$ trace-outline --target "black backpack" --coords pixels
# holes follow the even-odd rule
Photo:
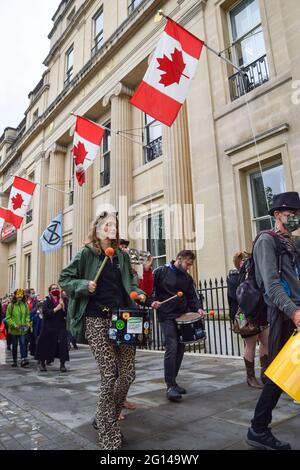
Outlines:
[[[282,255],[286,250],[280,241],[279,237],[273,230],[264,230],[258,234],[253,243],[252,253],[242,266],[239,277],[239,285],[236,291],[236,296],[241,312],[243,312],[247,320],[251,323],[258,326],[266,324],[267,320],[267,306],[263,297],[263,286],[261,289],[257,284],[255,274],[255,265],[253,255],[254,246],[259,237],[263,234],[268,234],[273,237],[276,243],[276,253],[278,261],[278,272],[281,276],[281,263]]]

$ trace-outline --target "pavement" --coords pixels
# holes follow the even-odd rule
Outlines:
[[[244,366],[241,358],[225,357],[218,357],[202,354],[185,354],[178,380],[179,384],[187,389],[187,393],[179,404],[167,401],[163,373],[163,353],[152,351],[137,351],[136,367],[137,371],[136,379],[129,392],[129,400],[137,404],[137,409],[133,411],[124,410],[125,418],[121,425],[126,440],[124,450],[250,450],[244,440],[260,391],[251,388],[246,384]],[[98,371],[88,346],[79,344],[79,350],[71,350],[67,373],[60,373],[58,360],[49,367],[46,373],[39,372],[35,361],[31,359],[29,369],[11,368],[11,353],[8,352],[0,367],[0,450],[98,450],[97,433],[91,425],[95,410],[99,385]],[[300,426],[300,405],[294,404],[291,398],[283,394],[273,414],[272,432],[279,438],[290,442],[293,449],[300,450],[299,430]]]

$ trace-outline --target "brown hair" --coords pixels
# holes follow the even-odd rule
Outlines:
[[[114,250],[116,250],[119,246],[119,230],[118,217],[118,213],[116,213],[104,211],[97,216],[92,223],[85,243],[91,245],[95,250],[97,254],[100,254],[102,251],[100,240],[97,238],[96,231],[96,227],[99,221],[100,220],[112,215],[115,216],[116,220],[116,238],[111,240],[111,245]]]
[[[241,251],[234,254],[233,259],[233,263],[236,269],[238,270],[240,269],[240,265],[241,261],[246,260],[244,259],[250,256],[250,253],[249,253],[245,251]]]
[[[194,252],[190,250],[182,250],[176,255],[176,259],[181,258],[188,258],[192,260],[196,260],[194,259],[196,258]]]

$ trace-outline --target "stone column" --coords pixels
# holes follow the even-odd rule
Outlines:
[[[167,260],[174,258],[179,251],[183,249],[195,249],[195,244],[193,240],[194,227],[193,198],[190,155],[188,125],[186,104],[184,104],[175,121],[171,127],[163,126],[163,149],[164,161],[163,173],[165,212],[166,244],[166,252]],[[196,269],[193,268],[192,276],[196,276]]]
[[[77,251],[81,250],[87,237],[92,219],[92,200],[93,178],[92,180],[93,172],[93,165],[91,165],[85,173],[85,183],[80,187],[77,181],[75,174],[74,179],[74,187],[73,220],[73,236],[72,240],[73,250],[73,254],[76,254]]]
[[[57,185],[57,183],[64,181],[64,177],[65,159],[67,148],[56,143],[52,147],[46,154],[46,158],[50,158],[49,162],[48,185],[61,190],[62,185]],[[61,249],[45,254],[45,289],[48,290],[49,285],[58,281],[58,278],[62,268],[62,249]],[[64,193],[50,188],[48,188],[47,209],[47,225],[49,224],[53,217],[58,215],[59,211],[63,210],[64,200]]]
[[[128,214],[128,210],[132,202],[132,157],[133,153],[132,148],[133,144],[130,140],[115,133],[116,131],[130,129],[132,126],[132,107],[129,102],[129,98],[133,95],[132,91],[120,82],[114,89],[104,97],[103,102],[104,107],[111,101],[111,127],[112,131],[111,136],[110,178],[110,203],[119,213],[119,228],[121,238],[128,238],[128,225],[129,221]]]

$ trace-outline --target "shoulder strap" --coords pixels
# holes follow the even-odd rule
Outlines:
[[[287,251],[283,244],[281,243],[280,238],[274,231],[275,230],[263,230],[257,235],[253,243],[253,249],[256,242],[261,235],[264,234],[270,235],[274,240],[276,245],[276,254],[278,261],[278,273],[281,274],[282,268],[282,255]]]

